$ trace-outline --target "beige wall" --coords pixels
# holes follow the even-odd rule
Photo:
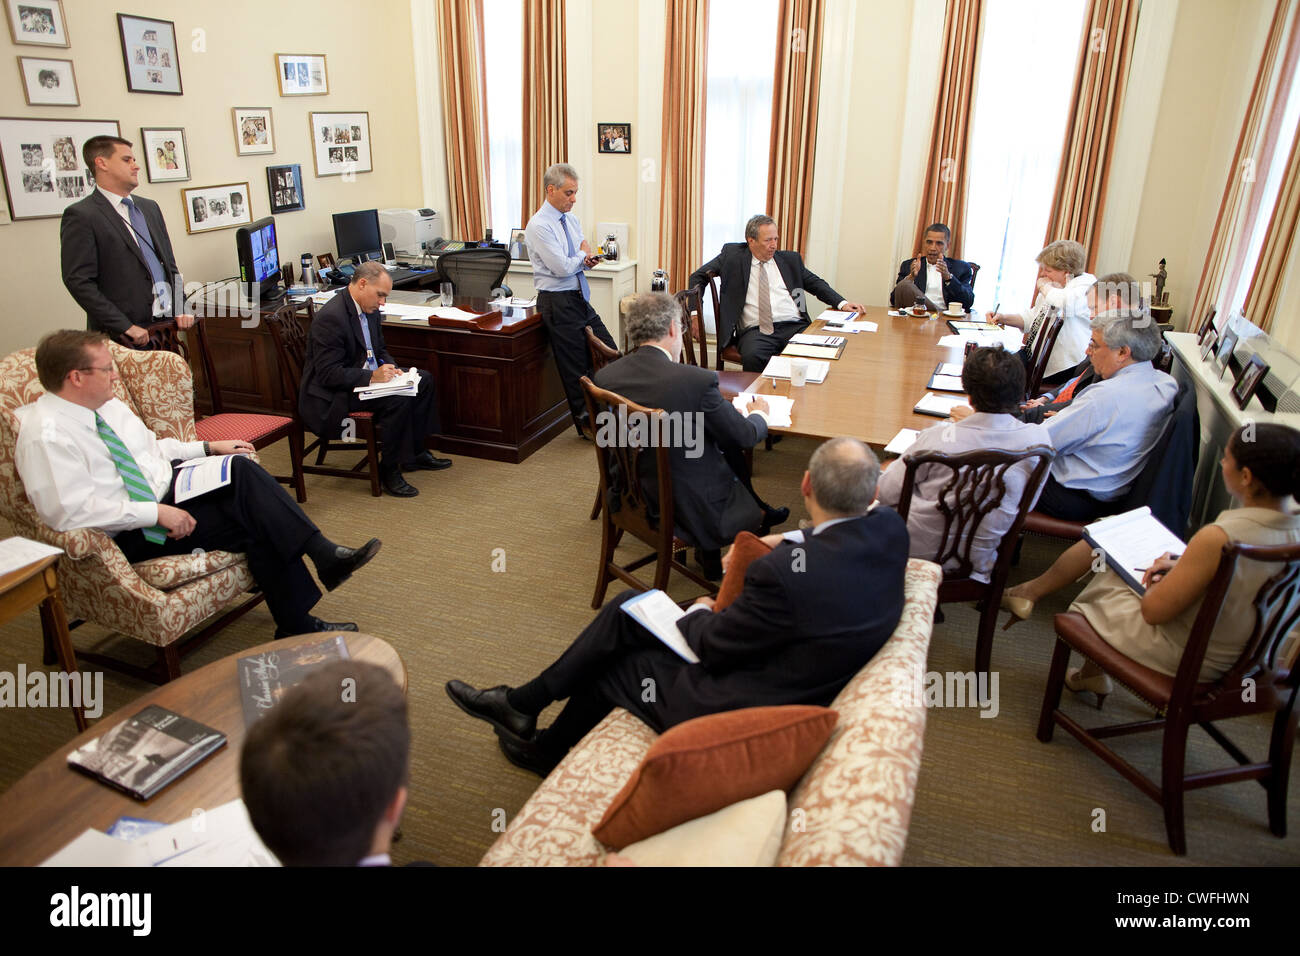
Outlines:
[[[173,20],[177,30],[184,96],[127,93],[114,5],[97,0],[63,0],[72,45],[66,50],[11,44],[7,30],[1,43],[10,64],[7,81],[0,82],[0,115],[13,117],[118,120],[124,137],[138,143],[141,126],[182,126],[186,130],[192,173],[190,183],[150,184],[142,168],[138,193],[159,202],[186,282],[224,278],[237,272],[233,229],[187,236],[180,200],[180,188],[248,181],[254,218],[269,214],[265,166],[300,162],[303,166],[305,210],[276,216],[283,259],[296,262],[302,253],[333,251],[332,212],[363,208],[420,205],[423,197],[413,90],[414,76],[408,0],[373,0],[366,6],[377,22],[391,23],[397,42],[372,41],[362,55],[349,51],[347,23],[357,21],[358,6],[336,0],[286,5],[249,0],[148,2],[124,8],[129,13]],[[0,354],[35,343],[44,330],[84,326],[84,315],[61,284],[57,218],[8,223],[0,227],[0,258],[18,266],[23,276],[21,298],[0,322]],[[306,115],[317,110],[370,111],[374,172],[357,174],[354,182],[314,176]],[[26,107],[14,57],[18,55],[72,58],[81,98],[81,107]],[[275,52],[326,53],[330,92],[327,96],[280,98],[274,68]],[[271,155],[236,157],[231,109],[235,106],[271,106],[277,151]],[[206,53],[192,50],[194,30],[202,31]]]

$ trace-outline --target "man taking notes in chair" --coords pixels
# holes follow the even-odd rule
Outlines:
[[[771,357],[782,352],[791,338],[810,324],[804,293],[811,293],[833,308],[846,311],[864,312],[864,306],[846,300],[823,280],[806,268],[799,253],[778,249],[779,237],[775,221],[768,215],[755,215],[745,226],[745,243],[726,243],[719,255],[696,270],[687,282],[688,288],[707,285],[707,273],[714,272],[721,277],[720,302],[721,315],[716,317],[718,352],[734,344],[740,352],[745,371],[762,371]]]

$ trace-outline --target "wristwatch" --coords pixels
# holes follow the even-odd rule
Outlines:
[[[204,440],[203,444],[204,456],[211,456],[210,443]]]

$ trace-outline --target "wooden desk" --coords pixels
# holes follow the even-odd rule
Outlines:
[[[245,734],[236,667],[237,658],[320,639],[321,634],[310,634],[257,646],[223,658],[152,691],[110,715],[42,761],[0,797],[0,866],[28,866],[40,863],[89,828],[105,831],[121,816],[134,816],[172,823],[189,817],[195,808],[214,808],[239,797],[239,757]],[[153,703],[222,731],[228,737],[227,744],[148,801],[140,802],[67,766],[67,754]],[[366,634],[344,633],[351,657],[387,668],[405,693],[407,684],[405,667],[396,651],[383,640]]]
[[[512,322],[436,320],[434,325],[384,320],[384,337],[389,350],[399,362],[431,371],[437,384],[441,434],[428,445],[448,453],[519,463],[571,425],[567,403],[552,357],[549,340],[539,319],[530,308],[523,317]],[[251,316],[210,316],[204,319],[207,339],[227,410],[286,415],[298,398],[284,394],[272,335],[258,313]],[[428,292],[393,292],[388,300],[396,304],[427,305]],[[486,300],[466,300],[457,303],[486,314]],[[200,400],[208,394],[205,383],[197,387]],[[196,383],[202,379],[201,369],[195,369]],[[304,306],[301,321],[310,325]]]
[[[39,605],[45,644],[53,646],[61,671],[76,676],[79,672],[71,642],[67,619],[59,594],[55,567],[60,555],[50,556],[0,577],[0,624],[35,606]],[[85,731],[88,725],[83,707],[79,705],[71,707],[78,731]]]
[[[830,362],[830,372],[823,383],[793,388],[787,380],[764,379],[755,393],[793,396],[792,427],[772,431],[825,439],[847,434],[880,449],[902,428],[926,429],[941,420],[911,411],[927,390],[926,386],[938,362],[963,362],[962,348],[938,347],[938,338],[951,333],[944,318],[889,317],[885,307],[870,307],[862,318],[879,324],[878,331],[845,335],[847,344],[840,358]],[[832,334],[821,321],[815,321],[806,332]],[[733,387],[741,382],[730,375],[748,375],[751,381],[757,373],[724,373]]]

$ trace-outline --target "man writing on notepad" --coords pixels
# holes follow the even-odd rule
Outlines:
[[[799,704],[827,705],[889,638],[901,617],[909,538],[903,521],[891,508],[871,505],[880,468],[871,450],[855,439],[837,437],[815,450],[800,486],[813,526],[811,531],[765,538],[774,550],[748,564],[740,597],[723,610],[715,611],[713,598],[702,597],[675,625],[700,662],[690,664],[620,608],[637,593],[629,590],[608,604],[552,665],[532,680],[514,688],[500,686],[481,691],[455,679],[447,684],[447,693],[462,711],[493,724],[507,760],[544,777],[614,706],[624,707],[659,732],[692,718],[747,707]],[[554,701],[568,701],[549,729],[537,731],[537,715]],[[864,599],[864,582],[869,582],[870,599]]]
[[[864,306],[846,300],[823,280],[806,268],[798,252],[778,249],[779,237],[775,221],[768,215],[755,215],[745,226],[745,243],[726,243],[717,257],[697,269],[688,280],[688,289],[709,283],[708,272],[721,276],[720,313],[716,318],[718,350],[722,350],[733,344],[739,349],[745,371],[762,371],[771,357],[781,352],[792,337],[811,324],[805,299],[808,292],[835,309],[862,313]]]

